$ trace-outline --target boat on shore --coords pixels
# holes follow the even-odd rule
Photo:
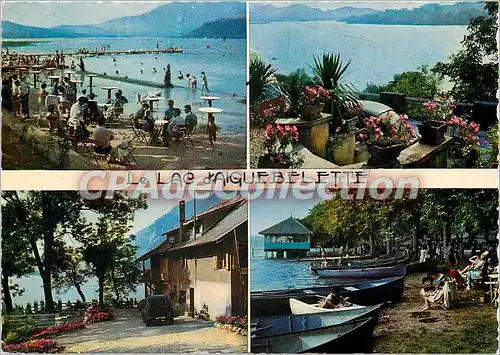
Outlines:
[[[329,313],[333,312],[339,314],[353,311],[361,309],[366,309],[370,306],[363,306],[355,304],[352,304],[348,306],[342,306],[334,308],[321,308],[319,301],[312,304],[308,303],[292,298],[290,298],[289,303],[292,314],[304,314],[325,313]],[[382,304],[378,305],[382,307]],[[323,298],[319,296],[318,298]]]
[[[358,279],[382,278],[404,276],[406,273],[406,265],[394,265],[396,266],[378,267],[345,268],[319,267],[312,266],[311,271],[316,275],[321,278]]]
[[[316,327],[310,327],[308,323],[304,323],[301,331],[284,333],[274,332],[272,328],[265,329],[267,335],[259,335],[259,328],[254,328],[251,338],[251,352],[260,353],[303,353],[308,352],[325,353],[342,353],[360,351],[365,350],[359,348],[360,343],[367,344],[369,338],[372,339],[374,326],[373,318],[361,318],[330,326]],[[322,319],[325,315],[310,315],[318,320]],[[356,341],[356,339],[363,339],[363,342]]]
[[[317,302],[319,296],[326,296],[332,292],[338,293],[343,297],[348,297],[350,302],[360,305],[375,305],[379,303],[392,302],[397,302],[404,295],[404,282],[405,276],[389,278],[384,279],[350,283],[345,285],[331,285],[292,289],[286,289],[266,291],[252,291],[250,304],[252,317],[256,317],[289,314],[291,311],[289,301],[290,298],[294,298],[303,302],[310,303]]]

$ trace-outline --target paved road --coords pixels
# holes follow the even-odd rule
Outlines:
[[[247,338],[243,337],[217,329],[213,326],[213,322],[206,322],[184,317],[175,318],[175,324],[167,326],[146,327],[142,321],[138,310],[116,310],[114,321],[101,322],[88,325],[86,329],[56,337],[57,342],[66,347],[64,352],[99,352],[118,353],[125,352],[158,353],[183,353],[188,352],[231,353],[236,352],[240,353],[247,352]]]

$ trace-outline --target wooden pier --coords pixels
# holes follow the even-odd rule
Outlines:
[[[114,55],[119,55],[142,54],[167,54],[171,53],[173,54],[184,53],[184,49],[180,48],[169,48],[165,49],[136,49],[117,51],[106,51],[102,50],[96,51],[72,52],[68,53],[53,53],[55,52],[47,53],[16,53],[19,55],[31,57],[48,57],[61,56],[61,54],[65,56],[91,56]]]

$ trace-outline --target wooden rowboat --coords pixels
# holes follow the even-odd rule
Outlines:
[[[382,278],[402,276],[406,274],[406,265],[397,265],[399,266],[380,267],[376,267],[340,269],[336,269],[328,267],[311,267],[311,271],[318,276],[324,278],[334,278],[353,279],[360,278],[364,279],[375,278]]]
[[[394,302],[399,300],[404,293],[404,276],[398,277],[384,279],[359,282],[342,286],[333,285],[312,287],[308,288],[288,289],[265,291],[255,291],[251,292],[251,313],[252,317],[257,317],[279,315],[287,314],[291,313],[289,302],[289,298],[294,298],[303,302],[310,303],[317,302],[319,296],[326,296],[333,291],[344,297],[349,297],[349,301],[359,305],[373,305],[390,301]]]
[[[340,313],[349,312],[360,309],[365,309],[368,307],[355,304],[347,307],[339,307],[331,309],[327,308],[322,308],[319,303],[310,304],[298,300],[293,298],[289,298],[289,303],[292,314],[305,314],[324,313],[328,313],[332,312],[340,314]]]
[[[316,328],[311,328],[304,326],[302,331],[299,332],[274,334],[266,336],[252,335],[251,342],[251,352],[264,353],[285,353],[326,352],[330,353],[339,352],[351,352],[355,351],[356,345],[364,342],[356,342],[355,339],[361,337],[365,340],[369,334],[371,339],[373,331],[373,325],[372,318],[362,318],[331,326]]]

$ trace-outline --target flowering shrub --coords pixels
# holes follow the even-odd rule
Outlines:
[[[422,104],[426,109],[427,117],[423,117],[433,120],[440,121],[447,121],[451,118],[453,114],[453,110],[457,107],[451,103],[445,104],[440,104],[435,102],[430,101]]]
[[[53,336],[64,333],[72,332],[79,329],[84,328],[85,328],[85,323],[83,322],[72,322],[74,323],[69,323],[61,325],[52,326],[44,329],[36,333],[32,336],[32,339],[42,338],[50,336]]]
[[[296,126],[286,125],[277,125],[267,124],[265,131],[265,140],[264,144],[268,152],[268,154],[272,162],[279,163],[288,164],[292,167],[298,167],[302,162],[295,151],[286,152],[287,147],[291,144],[298,142],[298,131]]]
[[[448,125],[453,127],[453,134],[456,140],[458,147],[463,155],[466,155],[472,152],[473,150],[478,151],[479,149],[479,139],[478,134],[480,129],[480,125],[474,122],[469,123],[465,120],[457,116],[452,115],[449,121],[447,121]]]
[[[48,340],[42,339],[35,340],[16,344],[3,345],[2,347],[3,351],[10,352],[17,352],[28,353],[32,352],[45,353],[51,353],[56,352],[62,350],[62,347],[57,344],[55,340],[49,339]]]
[[[399,119],[394,120],[390,113],[388,111],[385,115],[377,117],[373,116],[363,119],[364,128],[358,135],[358,140],[383,146],[387,146],[397,144],[408,144],[413,139],[415,132],[408,120],[408,116],[404,115],[399,115]]]
[[[221,315],[216,318],[216,323],[221,324],[225,324],[234,325],[241,328],[247,328],[247,319],[246,317],[234,316],[227,316]]]
[[[329,91],[321,86],[311,87],[305,86],[301,102],[302,105],[314,106],[326,103],[331,100],[331,95]]]
[[[87,309],[86,314],[85,312],[84,322],[89,323],[104,321],[110,320],[112,319],[112,315],[110,311],[108,310],[103,310],[98,306],[100,305],[96,304]]]

